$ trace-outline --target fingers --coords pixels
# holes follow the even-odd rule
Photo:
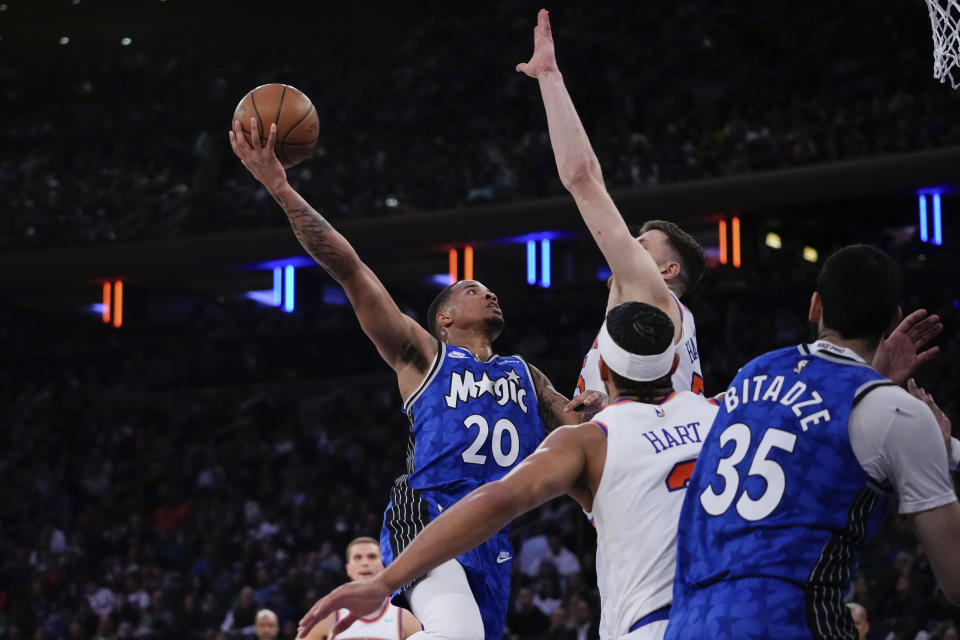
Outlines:
[[[914,343],[922,346],[940,334],[943,330],[943,325],[938,316],[934,315],[927,318],[913,327],[908,333],[909,336]]]
[[[346,617],[337,622],[332,631],[332,637],[335,637],[347,629],[360,617],[351,611]]]
[[[586,405],[580,398],[580,395],[569,402],[563,409],[564,412],[581,412],[585,409]]]
[[[265,147],[268,151],[273,152],[276,139],[277,127],[275,123],[271,123],[268,136]]]
[[[916,368],[934,359],[938,355],[940,350],[939,347],[934,347],[918,353],[916,357]]]
[[[927,311],[924,309],[917,309],[902,319],[895,330],[896,331],[908,332],[919,322],[927,316]]]
[[[260,150],[261,146],[260,135],[257,121],[257,117],[250,117],[250,130],[251,144],[254,150],[256,151]]]
[[[231,146],[235,154],[242,159],[244,159],[245,153],[249,148],[244,139],[242,130],[238,119],[233,120],[233,127],[229,134]]]
[[[909,378],[907,382],[907,386],[908,392],[918,398],[918,388],[913,378]]]

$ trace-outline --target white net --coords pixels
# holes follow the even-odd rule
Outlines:
[[[943,82],[949,81],[954,90],[960,87],[960,3],[956,0],[926,0],[931,21],[934,50],[934,66],[933,77]]]

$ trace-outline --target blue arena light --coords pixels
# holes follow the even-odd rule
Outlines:
[[[933,193],[933,244],[940,246],[942,243],[942,230],[941,207],[941,197],[939,193]]]
[[[596,275],[598,280],[605,282],[613,275],[610,269],[607,265],[600,265],[597,269]]]
[[[530,286],[536,284],[536,242],[533,240],[528,240],[526,244],[527,248],[527,282]]]
[[[295,268],[291,265],[284,266],[284,286],[283,307],[283,311],[289,313],[294,312],[294,294],[295,290],[294,281]]]
[[[550,239],[543,239],[541,242],[541,269],[540,286],[544,288],[549,288],[551,285],[551,266],[550,243]]]
[[[282,267],[273,267],[273,293],[272,306],[280,306],[282,302]]]
[[[920,238],[922,242],[927,242],[928,240],[927,211],[926,194],[919,194],[919,228]]]

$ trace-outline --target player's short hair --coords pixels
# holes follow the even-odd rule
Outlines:
[[[434,299],[429,305],[427,313],[427,328],[430,334],[440,340],[441,338],[439,330],[441,328],[437,325],[436,318],[437,314],[444,310],[456,284],[454,283],[443,289]]]
[[[884,252],[871,246],[860,244],[845,247],[832,254],[824,263],[819,275],[816,289],[822,301],[824,326],[839,333],[845,339],[866,339],[873,346],[879,342],[897,310],[902,287],[902,275],[896,262]]]
[[[640,302],[627,302],[616,306],[606,314],[606,329],[613,341],[623,349],[637,355],[653,355],[663,353],[672,342],[675,334],[675,325],[667,314],[655,306]],[[648,397],[672,386],[671,373],[653,381],[638,381],[627,378],[611,370],[611,378],[621,393]]]
[[[350,557],[350,552],[353,546],[366,543],[375,544],[379,547],[380,541],[368,536],[362,536],[354,539],[349,542],[346,548],[345,553],[345,558],[349,563]]]
[[[680,273],[678,277],[684,293],[693,290],[700,281],[706,268],[706,262],[703,249],[699,243],[688,233],[671,222],[663,220],[649,220],[639,229],[638,236],[650,230],[659,230],[667,236],[669,245],[674,251],[681,266]]]

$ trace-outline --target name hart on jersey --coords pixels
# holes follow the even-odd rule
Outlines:
[[[819,407],[824,401],[817,389],[808,390],[807,384],[802,381],[795,381],[784,394],[785,376],[778,375],[768,380],[769,375],[763,374],[744,378],[739,386],[732,386],[725,392],[724,401],[727,412],[731,412],[739,406],[754,402],[762,402],[777,403],[790,408],[796,417],[800,419],[800,426],[805,433],[812,425],[829,422],[831,417],[828,409]]]
[[[701,422],[697,421],[684,425],[678,425],[667,428],[662,428],[645,432],[644,436],[654,448],[654,452],[658,454],[668,449],[684,444],[700,443],[702,441],[698,428]]]
[[[525,400],[527,392],[521,384],[521,377],[512,369],[503,377],[491,379],[485,370],[480,379],[476,379],[473,371],[467,370],[461,372],[457,371],[451,372],[449,392],[444,398],[448,407],[452,409],[456,408],[459,403],[479,398],[488,392],[501,407],[512,401],[526,414],[528,410]]]

